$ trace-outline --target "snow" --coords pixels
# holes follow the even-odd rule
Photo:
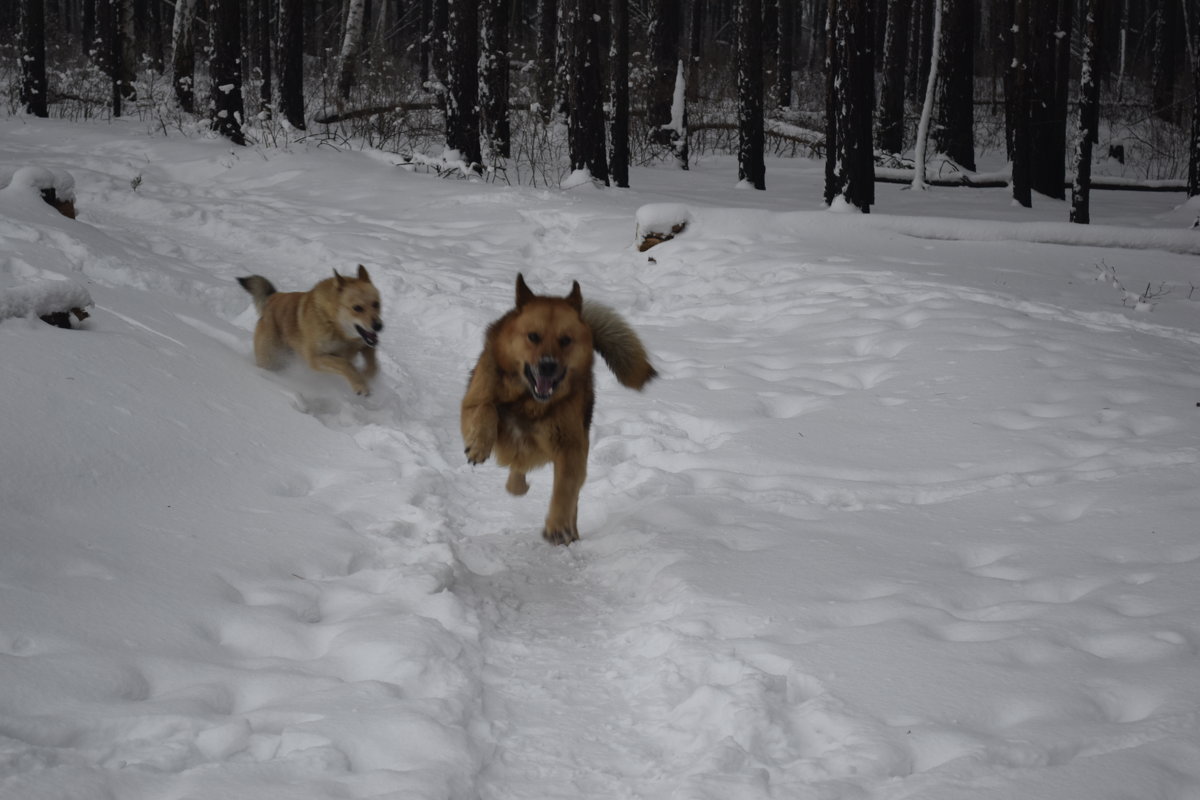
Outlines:
[[[13,117],[0,121],[0,171],[32,165],[74,177],[78,219],[69,220],[26,192],[0,191],[0,281],[4,287],[77,284],[96,302],[90,317],[68,332],[23,315],[0,323],[0,798],[424,798],[931,799],[1194,798],[1200,795],[1200,425],[1200,326],[1194,206],[1177,195],[1107,192],[1093,196],[1095,227],[1067,225],[1067,204],[1037,198],[1033,209],[1013,208],[1007,190],[880,188],[872,215],[834,214],[820,209],[823,163],[770,160],[771,191],[736,192],[733,158],[632,173],[632,190],[564,192],[446,179],[393,166],[378,154],[321,148],[241,149],[216,139],[152,136],[134,122],[87,125]],[[663,377],[641,394],[621,389],[603,367],[577,545],[556,549],[539,538],[551,475],[535,471],[527,498],[506,495],[503,469],[464,463],[457,408],[486,325],[509,307],[517,271],[537,290],[563,294],[577,278],[585,294],[621,310],[643,336]],[[380,374],[368,399],[301,365],[266,374],[251,359],[254,313],[235,276],[262,273],[283,290],[297,289],[365,263],[385,301]],[[690,220],[685,233],[643,255],[633,247],[636,225],[662,214]],[[1104,269],[1131,291],[1149,283],[1166,291],[1139,311]]]

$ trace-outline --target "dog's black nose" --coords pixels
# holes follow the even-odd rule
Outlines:
[[[538,373],[544,376],[552,376],[558,373],[559,367],[558,362],[551,360],[541,360],[538,365]]]
[[[377,332],[382,331],[384,326],[381,320],[374,320],[372,326],[373,330]]]

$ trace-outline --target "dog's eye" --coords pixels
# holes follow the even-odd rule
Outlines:
[[[377,310],[381,307],[379,302],[374,302],[372,305],[373,308]]]
[[[536,332],[529,332],[528,337],[529,341],[534,344],[538,344],[541,342],[542,338],[540,334]]]
[[[361,313],[364,311],[364,307],[361,305],[357,305],[353,306],[353,310],[357,313]]]
[[[563,335],[559,338],[558,343],[561,348],[566,348],[571,344],[572,340],[570,336]]]

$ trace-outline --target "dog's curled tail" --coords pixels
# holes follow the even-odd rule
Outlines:
[[[267,299],[277,291],[268,279],[258,275],[237,278],[238,283],[251,295],[258,313],[262,315]]]
[[[616,311],[604,305],[585,300],[582,305],[581,317],[591,330],[594,350],[600,354],[622,385],[639,391],[658,374],[650,362],[644,346],[634,330]]]

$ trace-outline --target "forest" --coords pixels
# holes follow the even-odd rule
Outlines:
[[[824,201],[870,211],[877,181],[1011,187],[1014,202],[1030,207],[1039,195],[1070,200],[1070,220],[1086,224],[1092,189],[1200,192],[1200,11],[1192,0],[415,0],[20,0],[0,7],[0,79],[8,112],[76,119],[135,116],[162,132],[210,129],[240,145],[282,146],[296,141],[387,150],[434,172],[530,185],[559,185],[567,178],[628,187],[630,166],[664,163],[683,169],[706,154],[736,154],[739,182],[765,189],[767,156],[823,158],[826,172]],[[981,173],[979,161],[1002,167]]]

